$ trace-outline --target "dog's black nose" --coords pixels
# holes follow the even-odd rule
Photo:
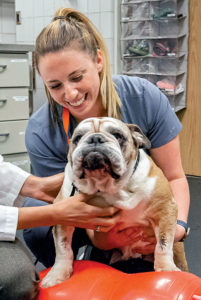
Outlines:
[[[107,160],[105,156],[101,153],[97,152],[90,152],[83,158],[82,167],[88,170],[96,170],[104,168]]]
[[[105,138],[101,135],[99,134],[95,134],[91,136],[90,136],[87,141],[88,144],[101,144],[105,142]]]

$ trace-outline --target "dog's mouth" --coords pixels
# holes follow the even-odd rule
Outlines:
[[[102,153],[95,151],[94,152],[90,152],[86,155],[85,155],[83,159],[82,164],[83,171],[80,177],[80,179],[84,179],[87,176],[104,176],[107,174],[108,174],[113,178],[116,180],[120,178],[120,175],[116,174],[113,170],[112,165],[110,160],[107,156]]]

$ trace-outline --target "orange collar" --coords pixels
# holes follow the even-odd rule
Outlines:
[[[69,139],[70,140],[68,135],[69,123],[69,110],[65,108],[63,108],[63,125],[67,138],[68,143],[69,143]]]

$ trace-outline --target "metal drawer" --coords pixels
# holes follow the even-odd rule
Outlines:
[[[11,121],[5,122],[7,121],[0,122],[0,153],[3,154],[8,154],[15,153],[26,152],[25,139],[25,131],[27,126],[28,120],[22,120],[18,121]]]
[[[29,157],[27,153],[22,153],[18,154],[13,154],[7,155],[3,155],[4,159],[4,161],[12,163],[17,166],[24,170],[25,171],[30,172],[30,162]]]
[[[29,87],[30,85],[29,72],[29,68],[28,55],[26,54],[8,54],[0,53],[0,87]]]
[[[28,119],[29,117],[29,93],[28,88],[0,88],[0,121],[17,120],[24,119]]]

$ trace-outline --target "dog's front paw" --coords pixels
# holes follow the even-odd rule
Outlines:
[[[156,272],[165,271],[181,271],[179,268],[174,265],[170,266],[165,266],[159,267],[161,266],[157,267],[154,267],[154,268]]]
[[[168,261],[170,262],[166,261],[157,261],[159,262],[155,262],[154,265],[154,270],[158,272],[161,271],[182,271],[174,264],[173,260],[172,262]]]
[[[47,288],[58,284],[66,280],[71,277],[73,271],[72,267],[70,268],[65,268],[65,270],[62,266],[62,268],[55,266],[52,267],[52,268],[44,278],[42,281],[41,286],[43,288]]]

